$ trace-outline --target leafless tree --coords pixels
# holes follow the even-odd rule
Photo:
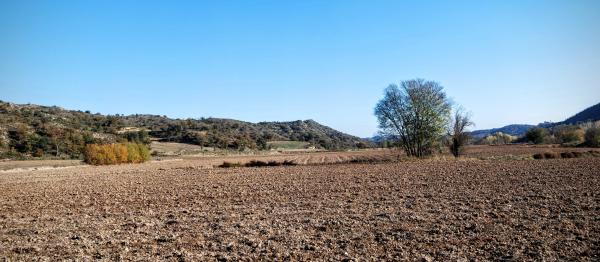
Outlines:
[[[469,135],[467,131],[467,127],[474,125],[470,119],[470,115],[468,113],[464,113],[462,109],[457,109],[454,114],[451,123],[448,134],[448,141],[447,145],[453,155],[457,157],[462,153],[462,149],[469,139]]]

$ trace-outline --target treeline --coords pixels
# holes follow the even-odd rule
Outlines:
[[[114,144],[89,144],[85,146],[84,155],[84,161],[89,164],[96,165],[104,165],[128,163],[141,163],[149,160],[150,156],[149,150],[145,145],[138,143],[116,143]]]
[[[102,134],[61,127],[51,124],[30,127],[21,124],[14,128],[9,128],[6,133],[7,139],[0,140],[0,154],[0,158],[16,158],[37,157],[69,159],[80,159],[83,155],[86,145],[93,144],[122,143],[129,142],[149,145],[150,141],[147,131],[132,132],[121,134]]]
[[[577,146],[600,147],[600,121],[596,122],[590,122],[577,125],[560,125],[548,128],[538,127],[532,128],[526,132],[525,136],[519,139],[518,142],[530,142],[536,144],[560,144],[566,146]]]
[[[79,111],[69,111],[55,107],[44,107],[32,105],[17,105],[0,102],[0,158],[20,159],[32,157],[81,159],[87,144],[103,144],[133,142],[149,145],[150,141],[148,132],[144,130],[132,132],[119,132],[122,123],[117,116],[101,116]]]
[[[35,157],[39,157],[50,156],[66,158],[79,158],[86,144],[95,143],[97,140],[91,132],[81,131],[69,128],[62,128],[51,124],[47,124],[32,126],[20,124],[15,127],[8,129],[6,133],[6,139],[2,139],[0,146],[4,148],[2,156],[5,157],[17,158],[29,155]]]
[[[588,122],[575,125],[559,125],[547,127],[536,127],[530,128],[522,137],[513,136],[499,132],[489,135],[474,141],[475,144],[499,145],[503,144],[518,143],[549,144],[560,144],[563,146],[575,146],[600,147],[600,122]]]
[[[479,139],[474,141],[475,144],[482,145],[501,145],[513,143],[519,139],[517,136],[513,136],[502,132],[496,132],[492,134]]]

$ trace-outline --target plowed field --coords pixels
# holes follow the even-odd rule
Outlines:
[[[244,161],[257,158],[243,157],[220,159],[193,159],[142,164],[100,167],[81,166],[65,169],[10,172],[0,173],[0,260],[127,260],[161,260],[188,261],[221,260],[359,260],[460,261],[483,260],[547,261],[560,260],[599,261],[600,254],[600,158],[532,160],[481,160],[473,158],[457,160],[406,160],[398,162],[348,163],[252,168],[211,168],[224,161]],[[304,163],[343,162],[355,158],[390,159],[390,153],[378,152],[358,153],[320,153],[274,157]]]

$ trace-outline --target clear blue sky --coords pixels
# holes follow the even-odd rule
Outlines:
[[[58,1],[2,0],[0,4],[0,99],[11,102],[42,104],[109,114],[151,113],[181,118],[222,117],[256,122],[261,121],[312,119],[354,135],[371,136],[378,129],[372,109],[388,84],[418,77],[441,82],[450,97],[472,113],[477,129],[497,127],[513,123],[538,123],[546,120],[559,121],[600,101],[600,1],[563,0],[558,1],[325,1]]]

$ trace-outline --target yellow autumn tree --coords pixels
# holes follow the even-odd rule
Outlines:
[[[106,144],[102,145],[94,144],[87,144],[84,151],[84,161],[89,164],[94,165],[105,165],[127,163],[141,163],[149,160],[150,156],[148,148],[144,145],[135,143],[128,143],[124,144],[120,143],[114,144]]]

